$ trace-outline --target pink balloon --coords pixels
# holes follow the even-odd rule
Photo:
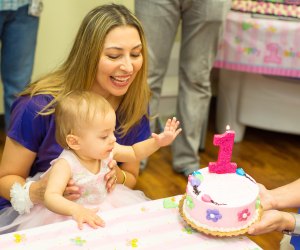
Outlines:
[[[211,202],[212,200],[210,196],[206,194],[202,195],[201,199],[205,202]]]

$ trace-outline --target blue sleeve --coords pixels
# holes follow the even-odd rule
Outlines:
[[[24,96],[18,98],[13,104],[12,109],[11,118],[9,128],[7,134],[8,136],[22,145],[26,148],[34,152],[38,152],[40,146],[46,133],[47,129],[47,122],[48,116],[42,116],[37,114],[50,100],[45,96],[41,95],[32,97]]]
[[[151,134],[149,120],[146,116],[143,116],[141,120],[137,125],[130,129],[130,130],[125,136],[121,138],[120,136],[116,135],[117,138],[117,142],[122,145],[132,145],[138,142],[145,140],[149,138]]]

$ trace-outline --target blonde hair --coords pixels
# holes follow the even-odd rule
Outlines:
[[[120,126],[118,131],[122,137],[136,124],[140,121],[143,115],[147,115],[150,92],[147,82],[147,53],[145,37],[143,29],[138,19],[123,5],[111,4],[107,4],[95,8],[89,12],[83,20],[75,39],[75,41],[67,59],[57,70],[49,74],[37,81],[30,84],[20,95],[28,95],[32,96],[42,94],[47,94],[53,96],[53,100],[38,114],[43,115],[48,115],[54,113],[55,106],[56,102],[64,98],[70,91],[79,90],[90,90],[96,78],[97,68],[101,53],[103,49],[105,39],[108,32],[117,27],[124,26],[131,26],[137,29],[142,43],[142,49],[141,53],[144,60],[142,66],[128,90],[124,96],[118,108],[118,119]]]
[[[114,112],[113,108],[105,98],[95,93],[88,91],[73,91],[66,95],[62,100],[58,101],[55,109],[56,137],[57,142],[64,148],[68,148],[66,141],[66,137],[70,134],[74,134],[78,135],[85,130],[88,125],[94,120],[95,116],[100,114],[103,118],[110,112]]]

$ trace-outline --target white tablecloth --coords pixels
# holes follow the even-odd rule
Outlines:
[[[87,249],[109,249],[113,250],[124,249],[196,249],[211,249],[218,250],[222,249],[239,250],[257,250],[262,249],[246,237],[220,238],[209,237],[193,230],[186,224],[180,216],[178,210],[178,202],[182,196],[176,196],[163,199],[155,200],[135,205],[100,213],[107,225],[103,228],[95,229],[85,226],[83,230],[79,230],[75,221],[72,220],[8,234],[0,235],[0,249],[6,250],[11,249],[48,249],[58,250]]]

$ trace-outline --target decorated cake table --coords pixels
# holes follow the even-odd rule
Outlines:
[[[256,18],[248,13],[241,13],[234,11],[230,11],[227,17],[226,22],[223,39],[220,41],[215,66],[224,69],[255,73],[292,77],[296,77],[300,78],[300,50],[299,46],[300,36],[300,21],[289,21],[279,20],[274,17],[274,19],[264,18]]]
[[[261,248],[245,236],[234,237],[230,238],[217,238],[206,236],[192,229],[180,216],[178,210],[178,205],[182,196],[171,197],[147,202],[101,213],[101,217],[106,221],[106,228],[92,229],[87,226],[82,230],[77,229],[76,223],[72,220],[8,234],[0,235],[0,249],[44,249],[63,250],[82,249],[110,249],[114,250],[123,249],[206,249],[214,250],[225,249],[238,250],[242,249],[247,250],[259,250]]]
[[[242,13],[231,10],[227,16],[223,38],[220,42],[217,57],[215,63],[215,67],[220,68],[220,78],[218,89],[217,118],[216,125],[218,132],[222,131],[226,124],[230,124],[236,133],[235,141],[239,143],[243,138],[246,126],[250,126],[263,129],[289,133],[300,134],[300,127],[298,126],[300,119],[298,112],[300,105],[300,50],[299,46],[300,36],[300,19],[289,21],[276,19],[276,17],[266,16],[258,18],[249,13]]]

